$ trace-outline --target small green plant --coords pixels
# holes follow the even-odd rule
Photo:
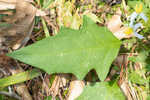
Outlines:
[[[141,18],[142,19],[146,22],[148,21],[148,19],[142,11],[143,10],[143,6],[141,3],[140,5],[136,5],[135,10],[136,11],[132,13],[129,17],[130,23],[129,24],[129,28],[126,29],[124,33],[128,35],[132,34],[133,32],[134,36],[135,36],[139,38],[139,39],[143,39],[144,37],[142,35],[138,34],[137,30],[139,30],[137,29],[143,26],[142,23],[139,22]]]
[[[91,69],[95,69],[99,77],[102,81],[104,81],[109,71],[112,61],[114,60],[118,53],[121,43],[108,29],[104,27],[100,27],[93,22],[90,18],[89,18],[85,16],[83,18],[83,24],[80,30],[75,30],[67,28],[61,28],[59,32],[60,33],[55,36],[46,38],[34,44],[16,51],[9,54],[8,55],[25,63],[44,70],[46,72],[50,74],[55,73],[72,73],[78,77],[78,79],[82,80],[85,76]],[[121,99],[119,98],[124,98],[120,91],[119,87],[115,85],[116,86],[111,89],[105,92],[103,96],[103,93],[99,100],[104,100],[102,99],[106,97],[106,94],[110,94],[110,95],[114,96],[114,100]],[[94,87],[103,91],[103,87],[108,88],[109,88],[109,84],[108,82],[105,82],[101,83],[97,83]],[[89,89],[93,91],[95,91],[95,89],[90,86]],[[113,95],[111,93],[112,89],[116,91]],[[92,94],[90,98],[94,96],[94,94]],[[83,100],[89,100],[89,98],[87,98]],[[115,96],[116,94],[120,96]],[[97,95],[99,95],[99,91]],[[96,97],[95,100],[97,99]]]
[[[122,4],[117,3],[118,0],[107,0],[103,1],[108,2],[106,6],[102,0],[35,0],[35,6],[44,11],[49,12],[49,14],[43,17],[36,17],[38,21],[37,23],[38,25],[37,30],[42,29],[41,34],[44,30],[45,38],[43,34],[39,36],[35,37],[38,41],[37,42],[8,54],[7,55],[24,63],[30,65],[34,67],[32,71],[27,71],[7,77],[0,79],[0,86],[1,92],[7,86],[23,82],[32,79],[42,74],[35,69],[38,68],[51,75],[49,85],[53,84],[54,80],[57,75],[56,73],[71,73],[75,75],[78,80],[84,80],[86,84],[84,88],[83,93],[75,100],[125,100],[125,95],[128,99],[126,92],[134,99],[131,100],[149,100],[150,86],[149,88],[150,70],[150,35],[149,37],[150,29],[150,19],[149,21],[150,15],[149,11],[150,7],[149,0],[122,0]],[[121,25],[118,27],[120,31],[116,34],[127,36],[128,35],[129,37],[119,40],[114,36],[115,32],[113,33],[108,30],[105,26],[109,18],[115,16],[119,15],[119,20],[114,18],[114,20],[117,20]],[[68,95],[71,86],[65,91],[61,91],[62,94],[62,98],[66,98]],[[94,70],[90,77],[92,77],[92,81],[88,82],[87,73],[91,72],[91,70]],[[47,96],[43,98],[45,98],[45,100],[49,100],[53,99],[53,95]],[[0,23],[0,27],[10,26],[3,23]],[[116,12],[119,6],[121,13]],[[115,71],[115,75],[114,73],[111,77],[111,71]],[[116,61],[121,62],[117,66]],[[99,78],[95,78],[95,74],[97,74]],[[113,1],[113,5],[108,3]],[[0,100],[4,97],[0,95]],[[125,26],[126,30],[120,30],[124,28]],[[35,29],[33,33],[37,33]],[[55,99],[59,99],[57,96]],[[42,27],[39,28],[40,24]],[[122,23],[127,23],[126,25]],[[69,82],[69,84],[73,81]],[[122,90],[121,92],[120,87]]]
[[[82,80],[85,76],[91,69],[95,69],[97,71],[99,78],[103,81],[106,77],[109,71],[110,66],[112,62],[115,58],[116,57],[120,47],[121,42],[116,38],[112,35],[112,34],[107,28],[98,26],[89,18],[85,16],[84,16],[83,20],[83,25],[81,29],[79,30],[75,30],[67,28],[61,28],[59,34],[53,37],[46,38],[30,46],[21,49],[12,53],[8,54],[8,56],[10,56],[21,61],[31,65],[42,69],[50,74],[55,73],[71,73],[75,74],[78,78]]]

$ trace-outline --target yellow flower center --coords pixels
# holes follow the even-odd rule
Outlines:
[[[133,33],[133,29],[129,27],[130,28],[125,29],[124,33],[127,35],[129,35]]]
[[[138,5],[136,3],[136,5],[135,9],[136,13],[141,13],[143,9],[143,5],[142,4]]]

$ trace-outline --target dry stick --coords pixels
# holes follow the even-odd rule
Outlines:
[[[60,75],[58,75],[60,74],[56,75],[54,80],[50,89],[51,94],[53,99],[51,100],[55,100],[55,97],[58,95],[60,83]]]
[[[134,45],[129,56],[129,57],[133,56],[133,53],[136,47],[136,45]],[[130,61],[129,62],[129,59],[125,65],[125,71],[128,76],[127,71],[127,67]]]
[[[61,94],[61,91],[59,89],[58,95],[60,100],[63,100],[63,98]]]
[[[45,78],[47,74],[46,73],[43,78],[42,73],[40,76],[42,80],[42,86],[45,92],[46,92],[46,96],[49,96],[50,94],[50,89],[46,81],[46,78]],[[48,80],[48,82],[49,82],[49,81]]]
[[[128,59],[127,63],[123,64],[122,62],[121,71],[123,73],[123,65],[125,65],[125,72],[127,72],[127,68],[128,64],[130,61]],[[130,54],[129,53],[129,57],[131,57],[133,53],[131,53],[135,50],[136,46],[137,45],[133,46],[133,47]],[[125,56],[123,58],[125,61]],[[123,77],[121,76],[122,74],[121,75],[120,73],[120,77]],[[127,73],[126,74],[127,76]]]
[[[132,97],[133,94],[131,94],[132,92],[131,88],[128,84],[128,80],[127,83],[123,82],[122,78],[123,80],[123,69],[124,69],[123,65],[125,65],[125,74],[126,76],[124,77],[128,78],[127,69],[127,67],[130,61],[126,61],[128,62],[124,64],[122,64],[121,69],[120,78],[119,82],[118,82],[120,86],[126,84],[126,87],[128,90],[128,92],[124,90],[126,89],[121,88],[126,96],[127,96],[128,99]],[[136,45],[134,45],[131,51],[131,52],[128,57],[131,57],[136,47]],[[130,93],[130,96],[126,94]],[[125,79],[124,81],[126,81]]]
[[[16,4],[17,1],[18,3],[18,0],[0,0],[0,2],[8,3],[12,4]],[[23,1],[29,2],[33,2],[33,0],[25,0]]]
[[[22,100],[21,97],[16,94],[17,93],[11,92],[11,93],[3,91],[0,91],[0,94],[3,95],[4,95],[15,98],[15,99]]]
[[[120,87],[123,81],[123,75],[124,63],[123,63],[125,60],[125,56],[123,54],[123,61],[121,65],[120,78],[118,82],[118,83]]]
[[[53,28],[54,29],[58,30],[58,28],[53,25],[54,24],[50,22],[50,18],[46,16],[43,16],[43,18],[47,23],[47,24]],[[52,37],[54,34],[55,33],[51,33]]]
[[[128,84],[128,82],[124,77],[123,73],[124,65],[122,63],[120,75],[120,79],[118,83],[121,89],[126,97],[126,99],[131,100],[133,100],[131,94],[131,90]],[[126,76],[125,75],[125,77],[126,77]]]
[[[127,8],[125,0],[122,0],[123,7],[126,18],[127,16]]]
[[[43,30],[39,30],[35,35],[31,36],[31,40],[34,42],[36,42],[36,41],[35,37],[39,35]]]

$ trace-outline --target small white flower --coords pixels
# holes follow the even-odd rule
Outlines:
[[[141,39],[145,38],[141,35],[137,33],[137,29],[143,26],[142,25],[141,23],[137,23],[137,24],[131,26],[124,31],[124,33],[128,35],[133,34],[134,34],[134,36],[140,39]]]
[[[143,9],[143,5],[142,4],[138,5],[140,6],[136,5],[135,12],[132,13],[129,17],[130,21],[129,26],[132,27],[133,27],[133,25],[135,21],[135,20],[138,16],[144,20],[146,23],[148,19],[142,11]]]
[[[144,37],[136,32],[138,28],[142,27],[142,24],[140,23],[136,23],[138,24],[135,24],[133,28],[134,34],[134,35],[140,39],[143,39]]]
[[[145,38],[144,37],[136,32],[134,32],[134,34],[137,38],[141,39]]]
[[[140,13],[139,17],[140,16],[146,23],[148,19],[147,17],[146,17],[144,13]]]
[[[128,17],[130,18],[130,22],[129,26],[133,26],[135,20],[138,15],[136,12],[134,12]]]
[[[142,23],[138,23],[133,26],[133,30],[135,31],[139,28],[142,27]]]
[[[135,21],[137,17],[141,18],[142,19],[146,22],[147,22],[148,18],[146,17],[142,11],[143,10],[143,6],[141,3],[140,5],[136,5],[135,9],[135,13],[134,11],[129,17],[129,21],[130,19],[129,27],[123,32],[128,35],[133,34],[134,34],[134,36],[140,39],[143,39],[144,37],[142,35],[138,34],[137,29],[141,27],[142,27],[142,23],[139,23],[135,24],[136,22]]]

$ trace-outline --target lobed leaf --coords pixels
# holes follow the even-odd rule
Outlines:
[[[106,77],[109,71],[110,65],[117,55],[120,47],[121,42],[116,38],[113,35],[108,29],[104,27],[100,27],[96,24],[89,18],[85,16],[83,18],[83,26],[79,29],[81,30],[75,30],[67,28],[62,27],[60,30],[59,34],[55,36],[46,38],[34,44],[11,53],[7,55],[26,63],[36,67],[42,69],[50,74],[53,73],[72,73],[76,75],[79,79],[83,79],[88,72],[92,69],[94,69],[97,71],[99,78],[103,81]]]

